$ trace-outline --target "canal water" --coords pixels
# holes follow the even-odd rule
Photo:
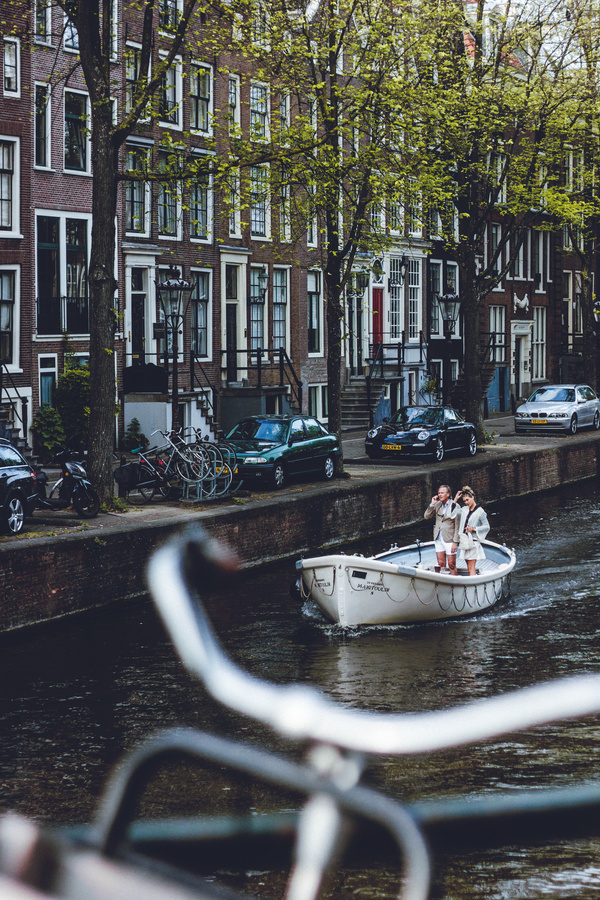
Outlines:
[[[294,576],[293,562],[246,574],[234,590],[207,598],[207,607],[221,640],[232,657],[253,674],[280,683],[302,682],[320,687],[341,704],[392,712],[435,709],[489,696],[556,677],[600,670],[599,602],[600,598],[600,485],[595,480],[488,508],[492,539],[515,548],[518,558],[510,598],[477,618],[415,626],[357,628],[349,634],[324,622],[311,606],[293,601],[288,590]],[[108,774],[125,751],[160,727],[184,724],[298,756],[298,752],[258,725],[219,708],[181,668],[148,601],[3,638],[0,656],[0,761],[1,807],[17,809],[46,823],[90,822]],[[570,784],[595,778],[600,721],[591,719],[537,729],[467,748],[408,759],[387,757],[374,761],[367,774],[368,780],[397,799],[409,800]],[[467,900],[527,900],[531,898],[600,897],[600,840],[588,839],[540,846],[447,854],[438,859],[433,897]],[[143,814],[193,811],[206,800],[207,782],[201,787],[184,771],[165,775],[143,803]],[[369,898],[394,897],[399,875],[394,866],[341,872],[330,896]],[[395,540],[429,539],[430,523],[423,523],[379,541],[345,547],[346,551],[376,552]],[[266,873],[247,871],[244,887],[260,892]]]

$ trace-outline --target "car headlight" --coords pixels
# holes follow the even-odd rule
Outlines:
[[[369,438],[373,438],[377,436],[381,430],[379,426],[368,431],[367,436]]]
[[[264,457],[251,457],[244,460],[245,464],[266,464],[268,460]]]
[[[564,412],[557,412],[553,413],[549,413],[548,418],[566,418],[568,417],[568,413]]]
[[[420,441],[427,441],[429,437],[429,432],[425,431],[422,431],[417,434],[417,440]]]
[[[529,414],[525,412],[521,412],[517,411],[515,414],[515,417],[518,418],[528,418],[529,416]]]

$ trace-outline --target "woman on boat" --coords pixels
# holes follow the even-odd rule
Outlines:
[[[483,508],[477,505],[473,489],[465,485],[456,495],[454,499],[457,504],[461,499],[465,505],[460,510],[459,531],[459,546],[461,550],[461,557],[467,562],[468,575],[473,576],[477,574],[477,560],[486,558],[481,542],[487,535],[490,529],[487,516]],[[466,542],[462,535],[470,536],[472,545],[469,549],[460,545]]]

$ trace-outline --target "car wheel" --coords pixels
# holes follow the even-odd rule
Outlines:
[[[445,449],[443,441],[441,438],[437,438],[436,441],[434,453],[435,460],[440,463],[444,459],[445,453]]]
[[[476,434],[471,431],[467,447],[467,451],[469,456],[475,456],[477,452],[477,445]]]
[[[324,460],[323,469],[323,474],[326,481],[332,480],[335,474],[335,463],[332,457],[328,455]]]
[[[600,429],[600,412],[597,410],[595,413],[593,421],[593,427],[596,431]]]
[[[25,510],[22,499],[17,495],[14,495],[9,498],[4,511],[4,521],[5,531],[12,535],[17,535],[23,530],[25,519]]]
[[[283,487],[285,483],[286,477],[284,466],[282,462],[276,462],[273,469],[272,476],[272,484],[275,489],[279,489]]]
[[[570,421],[569,428],[569,432],[573,435],[577,433],[578,427],[578,423],[577,416],[573,415]]]

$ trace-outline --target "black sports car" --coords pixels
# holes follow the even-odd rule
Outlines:
[[[477,444],[475,426],[471,423],[464,420],[453,408],[436,406],[424,407],[409,406],[401,408],[382,424],[370,430],[365,441],[365,451],[370,458],[400,458],[412,456],[431,456],[437,461],[442,461],[447,453],[459,451],[474,457],[477,451]]]

